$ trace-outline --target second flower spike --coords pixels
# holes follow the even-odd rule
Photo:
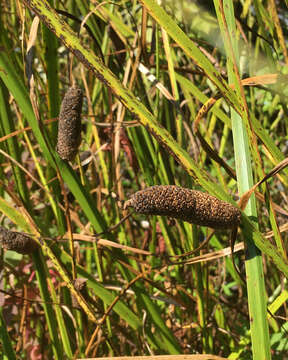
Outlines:
[[[83,98],[83,94],[82,90],[78,87],[75,86],[68,89],[66,93],[62,102],[59,116],[58,131],[57,145],[56,150],[61,158],[61,159],[70,161],[74,160],[81,142],[81,115]]]

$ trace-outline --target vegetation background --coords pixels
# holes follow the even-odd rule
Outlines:
[[[244,211],[235,246],[234,260],[246,282],[241,280],[232,263],[229,243],[230,231],[216,231],[207,246],[189,257],[177,257],[196,248],[208,237],[209,229],[157,216],[148,217],[135,214],[114,228],[127,213],[122,204],[136,191],[155,184],[174,184],[207,192],[235,205],[242,194],[287,157],[288,148],[287,67],[287,1],[265,0],[163,1],[160,5],[153,0],[101,2],[80,0],[2,0],[0,6],[0,197],[1,227],[31,235],[39,245],[37,251],[24,256],[13,251],[1,251],[0,336],[2,359],[56,359],[127,355],[178,354],[212,354],[231,359],[288,359],[287,286],[288,264],[287,259],[288,173],[286,168],[257,188]],[[55,149],[57,137],[57,119],[64,94],[74,82],[85,92],[82,116],[82,143],[75,161],[67,162],[60,159]]]

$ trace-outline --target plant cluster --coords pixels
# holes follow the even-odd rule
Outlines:
[[[161,5],[154,0],[103,2],[80,0],[1,0],[0,5],[0,265],[0,352],[4,358],[67,359],[89,357],[152,355],[200,354],[231,359],[288,359],[287,285],[288,265],[287,257],[288,171],[286,167],[288,150],[287,65],[287,1],[265,0],[164,1]],[[237,243],[231,235],[238,226]]]

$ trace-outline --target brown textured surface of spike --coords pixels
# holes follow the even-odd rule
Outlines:
[[[241,218],[241,211],[236,207],[213,196],[203,192],[172,185],[160,185],[153,186],[137,192],[124,204],[124,208],[133,207],[136,212],[142,214],[167,216],[186,221],[190,223],[217,229],[229,229],[238,226]]]
[[[87,279],[82,278],[78,278],[74,280],[74,285],[76,290],[79,292],[87,299],[89,295],[88,296],[87,287]],[[80,309],[81,307],[78,302],[76,298],[72,294],[72,299],[71,297],[72,303],[72,307],[75,308]]]
[[[4,249],[9,250],[15,251],[22,254],[30,254],[34,252],[39,246],[33,239],[28,236],[21,233],[8,230],[2,227],[0,227],[0,244]]]
[[[81,142],[81,114],[83,98],[83,93],[81,89],[77,87],[70,87],[66,93],[62,102],[59,117],[58,130],[57,145],[56,149],[59,155],[63,160],[67,160],[72,161],[75,157],[77,153],[79,146]]]

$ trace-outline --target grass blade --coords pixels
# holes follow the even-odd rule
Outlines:
[[[267,317],[267,305],[265,297],[265,288],[263,271],[262,256],[251,237],[248,236],[245,238],[247,246],[247,253],[245,263],[249,310],[253,357],[255,359],[271,359],[270,350],[269,333]],[[240,117],[232,108],[231,113],[232,128],[234,143],[237,181],[239,193],[242,194],[253,186],[253,178],[251,160],[249,145],[250,140],[246,131],[245,120]],[[214,3],[227,54],[228,62],[228,76],[231,83],[238,84],[238,77],[236,71],[238,64],[233,61],[238,57],[238,47],[237,38],[229,38],[230,34],[236,34],[236,28],[233,5],[233,2],[229,0],[222,2],[222,0],[215,0]],[[251,219],[257,219],[255,195],[247,205],[245,212]],[[253,220],[256,226],[258,221]],[[241,85],[238,86],[241,93]]]

